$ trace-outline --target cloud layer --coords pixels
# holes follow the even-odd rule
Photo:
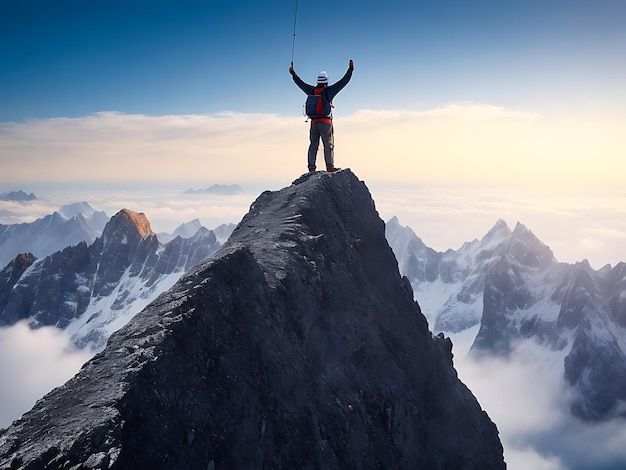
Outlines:
[[[510,470],[540,469],[545,470],[613,470],[626,467],[626,425],[622,419],[598,424],[584,423],[571,416],[568,405],[571,394],[563,380],[563,358],[529,342],[518,346],[509,360],[495,358],[469,359],[463,351],[455,352],[455,366],[461,379],[473,392],[482,406],[498,427],[505,450],[505,459]]]
[[[570,393],[562,381],[562,357],[546,355],[543,349],[528,343],[518,347],[509,360],[493,358],[471,359],[465,355],[470,342],[467,338],[454,339],[455,366],[461,379],[473,392],[482,406],[497,425],[505,450],[505,457],[509,470],[612,470],[626,466],[626,428],[623,421],[614,421],[593,425],[580,422],[569,414],[567,402]],[[30,330],[24,321],[12,327],[0,329],[0,410],[0,427],[5,427],[31,408],[35,402],[53,388],[62,384],[77,372],[83,363],[93,355],[89,352],[70,349],[68,335],[52,327]]]
[[[0,400],[0,427],[5,427],[31,408],[37,400],[54,388],[61,385],[75,374],[92,355],[89,351],[78,351],[72,348],[67,335],[54,327],[45,327],[32,331],[24,321],[14,326],[0,329]]]
[[[626,166],[623,156],[626,150],[626,139],[623,135],[623,122],[588,119],[575,121],[569,118],[541,116],[527,112],[478,103],[458,103],[427,110],[363,110],[348,116],[335,116],[337,164],[350,167],[367,179],[444,184],[466,182],[517,184],[527,182],[618,184]],[[119,182],[180,181],[215,176],[222,180],[245,181],[283,181],[304,170],[309,130],[303,119],[272,114],[248,114],[227,112],[210,115],[176,115],[156,116],[102,112],[79,118],[33,119],[18,123],[0,123],[0,154],[8,156],[0,162],[0,172],[6,181],[115,181]]]

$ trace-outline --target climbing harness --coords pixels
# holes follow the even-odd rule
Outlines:
[[[296,35],[297,14],[298,12],[298,0],[296,0],[295,8],[294,23],[293,36],[292,47],[291,66],[293,66],[294,62],[295,43]]]

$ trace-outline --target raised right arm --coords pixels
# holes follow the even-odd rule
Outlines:
[[[290,66],[289,70],[290,74],[291,72],[292,78],[295,83],[304,93],[308,95],[312,95],[313,93],[313,85],[310,85],[304,82],[295,72],[293,68],[293,66]]]

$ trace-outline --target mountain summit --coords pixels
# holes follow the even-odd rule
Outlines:
[[[326,468],[428,468],[505,469],[497,429],[456,374],[452,364],[451,342],[442,336],[433,337],[413,296],[408,280],[400,276],[395,258],[385,239],[385,229],[366,186],[348,170],[331,174],[320,172],[304,175],[284,190],[262,193],[222,248],[213,257],[199,265],[110,337],[107,347],[84,366],[75,377],[37,402],[33,409],[0,434],[0,467],[18,468]]]

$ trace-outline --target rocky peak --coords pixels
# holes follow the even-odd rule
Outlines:
[[[571,329],[577,328],[589,313],[607,310],[604,306],[600,305],[604,303],[603,297],[594,272],[587,260],[585,260],[574,265],[557,291],[559,295],[563,295],[563,299],[561,303],[561,307],[557,321],[557,327]]]
[[[31,468],[173,468],[444,468],[503,469],[505,465],[497,430],[468,389],[460,382],[452,365],[451,342],[441,336],[433,337],[385,239],[384,228],[366,186],[347,169],[336,173],[311,172],[280,191],[265,192],[257,199],[221,250],[187,275],[111,337],[105,350],[84,366],[77,376],[39,401],[29,413],[0,434],[0,467]]]
[[[118,238],[120,237],[129,236],[133,237],[137,236],[142,239],[154,234],[149,221],[144,213],[139,213],[126,209],[122,209],[112,217],[110,221],[105,228],[103,234],[103,238],[112,237]]]
[[[0,323],[1,325],[2,314],[9,300],[11,291],[25,271],[36,261],[36,257],[30,253],[21,253],[0,272]]]
[[[395,216],[385,224],[385,230],[386,238],[393,247],[394,253],[398,259],[400,271],[406,275],[411,282],[416,282],[435,281],[439,275],[439,265],[443,255],[427,247],[419,237],[408,227],[401,226],[398,218]]]
[[[58,211],[64,218],[69,219],[78,215],[81,215],[86,218],[89,218],[97,212],[85,201],[63,205]]]
[[[398,218],[396,217],[398,216],[392,216],[392,218],[386,222],[386,226],[393,229],[397,229],[401,228],[401,226]]]
[[[556,261],[550,248],[542,242],[525,226],[518,221],[505,248],[505,251],[514,257],[521,264],[531,267],[543,268]]]
[[[606,290],[610,305],[611,315],[619,326],[626,329],[626,294],[623,293],[626,292],[626,263],[621,262],[611,270],[609,278],[610,280]]]
[[[498,219],[496,223],[485,235],[481,240],[481,244],[485,249],[489,245],[498,244],[511,235],[511,231],[506,222],[502,219]]]
[[[114,215],[105,227],[101,238],[94,243],[94,249],[105,262],[98,265],[93,290],[98,296],[107,296],[111,294],[128,268],[135,276],[139,272],[147,259],[155,254],[160,245],[159,241],[155,233],[151,230],[150,223],[145,214],[123,209]]]
[[[177,227],[172,234],[173,237],[180,236],[183,238],[189,238],[195,235],[202,226],[201,221],[197,218],[190,221],[182,224]]]
[[[17,255],[13,262],[9,263],[3,272],[10,272],[10,278],[17,280],[25,270],[35,262],[37,258],[31,253],[22,253]]]

